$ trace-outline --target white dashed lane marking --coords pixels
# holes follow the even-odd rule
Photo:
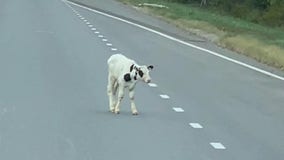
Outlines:
[[[163,94],[159,96],[163,99],[167,99],[171,98],[167,95]]]
[[[151,87],[157,87],[157,84],[153,83],[149,83],[147,84]]]
[[[173,107],[173,110],[176,112],[181,113],[185,111],[181,108],[177,107]]]
[[[198,123],[189,123],[190,126],[195,129],[202,129],[204,127]]]
[[[218,142],[211,142],[210,144],[214,149],[223,150],[227,148],[222,144]]]
[[[90,27],[92,31],[96,31],[93,33],[98,34],[100,34],[100,32],[96,30],[98,29],[94,28],[94,24],[93,26],[87,19],[83,17],[79,14],[77,14],[79,18],[85,22],[88,27]],[[104,38],[104,36],[102,35],[98,35],[99,38],[103,38],[105,39],[102,39],[103,42],[107,42],[108,40]],[[111,51],[116,51],[119,49],[115,48],[111,48]],[[106,43],[106,45],[112,47],[110,46],[114,46],[110,43]]]

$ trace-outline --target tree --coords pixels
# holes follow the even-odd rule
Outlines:
[[[284,27],[284,1],[280,0],[275,0],[277,1],[273,1],[267,10],[267,11],[264,12],[264,14],[261,19],[261,22],[271,26]]]
[[[200,6],[205,5],[207,5],[207,0],[201,0]]]

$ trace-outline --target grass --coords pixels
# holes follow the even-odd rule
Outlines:
[[[195,33],[208,39],[223,47],[228,48],[242,54],[246,55],[271,66],[284,70],[284,28],[273,28],[253,23],[243,20],[220,14],[213,10],[209,10],[206,8],[201,8],[197,6],[174,3],[161,0],[119,0],[125,3],[137,6],[141,3],[150,3],[161,4],[170,8],[162,8],[142,7],[141,10],[150,14],[154,15],[187,31]]]

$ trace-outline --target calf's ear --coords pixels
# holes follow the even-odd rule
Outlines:
[[[155,67],[152,65],[150,65],[147,67],[149,71],[150,70],[151,70]]]

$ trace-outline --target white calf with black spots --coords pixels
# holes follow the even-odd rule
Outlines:
[[[113,54],[108,60],[108,80],[107,91],[109,98],[109,105],[110,111],[116,114],[120,114],[120,104],[124,96],[124,90],[127,89],[129,90],[129,95],[131,103],[131,110],[133,115],[138,115],[138,110],[137,112],[136,106],[134,102],[134,90],[135,86],[138,81],[144,81],[145,83],[149,83],[151,82],[151,78],[149,74],[149,73],[153,68],[152,64],[148,66],[144,65],[138,65],[135,61],[128,58],[121,54]]]

